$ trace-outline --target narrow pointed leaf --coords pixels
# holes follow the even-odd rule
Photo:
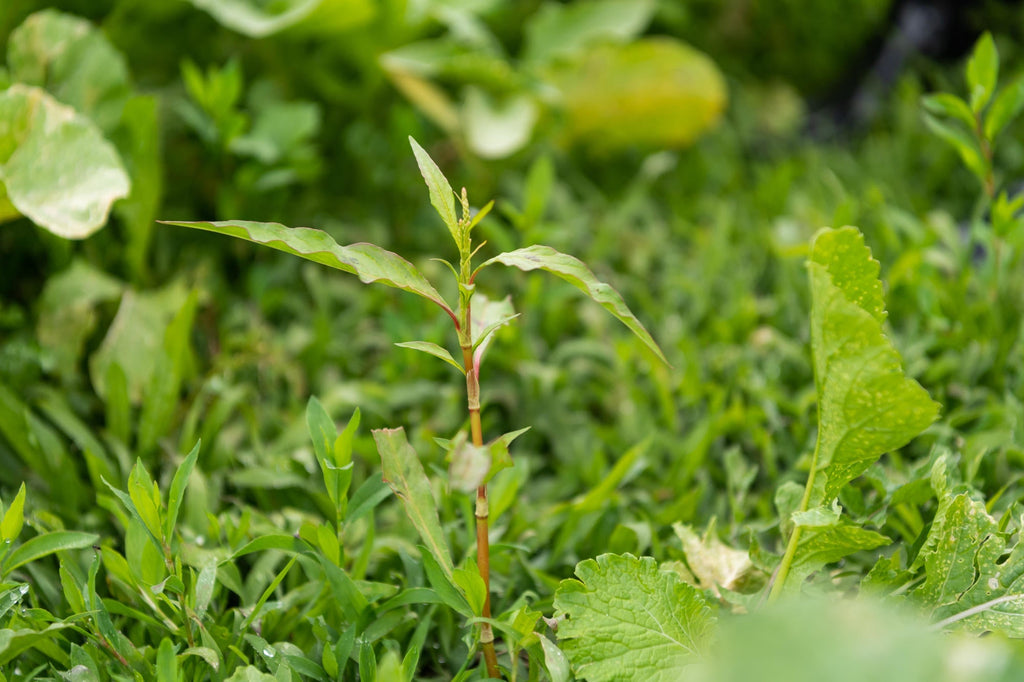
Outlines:
[[[812,294],[811,331],[813,360],[819,403],[819,429],[814,466],[817,479],[810,507],[830,504],[844,485],[861,474],[885,452],[902,447],[934,421],[939,408],[917,382],[904,376],[899,355],[881,327],[885,316],[881,285],[877,277],[879,266],[863,243],[863,236],[853,227],[835,230],[825,229],[815,237],[809,264]]]
[[[539,269],[547,271],[569,282],[605,308],[632,331],[665,363],[669,364],[661,349],[639,321],[628,308],[618,292],[609,285],[598,280],[585,264],[575,257],[561,253],[550,247],[539,244],[500,254],[484,263],[482,268],[496,262],[526,271]]]
[[[408,442],[403,428],[374,430],[373,434],[382,462],[384,479],[402,502],[407,515],[419,533],[425,544],[442,569],[448,580],[452,578],[453,566],[450,551],[444,536],[429,481],[416,452]]]
[[[2,519],[0,522],[0,541],[5,543],[14,541],[19,536],[23,526],[24,518],[24,505],[26,493],[26,488],[23,482],[12,503],[5,512],[0,512]]]
[[[984,130],[985,136],[991,143],[1007,124],[1014,120],[1024,108],[1024,76],[1018,78],[1009,85],[1003,88],[995,100],[986,117]]]
[[[653,558],[639,558],[629,555],[605,554],[578,564],[575,571],[578,580],[562,580],[554,598],[555,611],[568,617],[559,624],[558,636],[561,647],[569,659],[577,676],[592,682],[611,682],[625,679],[655,682],[675,682],[686,678],[686,669],[701,660],[709,645],[715,628],[715,618],[697,589],[683,582],[676,573],[660,570]]]
[[[448,181],[429,155],[413,138],[409,136],[409,140],[421,173],[428,187],[431,203],[434,207],[448,228],[453,238],[458,242],[458,220],[456,213],[454,193]]]
[[[174,531],[188,481],[198,458],[201,443],[197,442],[191,451],[176,471],[172,481],[168,498],[168,509],[165,528],[165,537],[169,539],[173,536]]]
[[[165,224],[183,226],[231,236],[286,252],[318,263],[356,275],[365,283],[377,282],[413,293],[434,302],[454,318],[453,311],[436,290],[411,263],[396,254],[369,243],[358,243],[347,246],[338,245],[332,237],[323,231],[305,227],[292,228],[276,223],[265,223],[248,221],[198,222],[160,221]]]
[[[989,101],[995,89],[998,76],[999,59],[994,41],[990,33],[986,32],[977,42],[967,65],[966,73],[968,86],[970,90],[971,108],[979,114]]]
[[[84,548],[96,543],[99,539],[98,535],[90,533],[75,531],[55,531],[33,537],[15,549],[8,557],[3,567],[4,571],[8,573],[21,566],[53,553],[60,551]]]
[[[423,341],[413,341],[411,342],[402,342],[394,344],[400,347],[421,351],[438,358],[452,365],[462,373],[465,374],[465,370],[452,356],[447,350],[437,344]]]

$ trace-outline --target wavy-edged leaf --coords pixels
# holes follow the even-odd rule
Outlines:
[[[447,579],[452,580],[453,566],[450,551],[442,530],[435,502],[428,479],[416,452],[406,439],[404,428],[391,429],[380,429],[372,431],[382,462],[384,479],[402,502],[405,511],[430,552],[442,569]]]
[[[409,141],[421,173],[428,188],[431,202],[449,230],[457,244],[459,239],[458,220],[456,213],[454,193],[448,181],[427,152],[410,136]]]
[[[540,269],[551,273],[570,283],[582,291],[593,300],[601,305],[630,329],[665,363],[669,364],[664,354],[653,338],[630,310],[616,290],[606,283],[599,281],[585,264],[576,258],[544,245],[535,245],[500,254],[485,262],[481,268],[496,262],[526,271]]]
[[[881,327],[885,314],[878,264],[872,257],[859,231],[851,227],[824,230],[816,235],[808,265],[812,292],[811,330],[813,362],[819,402],[819,431],[814,463],[815,489],[809,501],[811,507],[830,504],[844,485],[861,474],[885,452],[902,447],[934,421],[939,408],[917,382],[904,376],[899,355]]]
[[[437,344],[424,341],[412,341],[395,343],[396,346],[415,350],[423,352],[440,359],[450,364],[460,371],[460,373],[465,374],[465,369],[452,356],[447,350]]]
[[[158,221],[165,224],[183,226],[231,236],[279,250],[337,269],[357,275],[363,283],[377,282],[413,293],[434,302],[455,319],[454,312],[437,291],[412,264],[397,254],[368,243],[358,243],[347,246],[338,245],[330,235],[317,229],[301,227],[291,228],[280,224],[248,221]]]
[[[708,648],[716,623],[711,611],[698,591],[681,580],[676,573],[660,570],[653,558],[605,554],[578,564],[575,571],[578,580],[563,580],[553,598],[556,611],[568,617],[559,624],[558,636],[561,647],[568,657],[577,676],[595,682],[641,679],[651,682],[677,682],[684,677],[687,668],[700,660]]]
[[[889,538],[874,531],[848,523],[837,523],[831,526],[813,527],[804,527],[796,551],[786,585],[797,591],[807,577],[829,564],[834,563],[856,552],[876,549],[892,543]]]
[[[59,102],[40,88],[16,84],[0,93],[0,198],[41,227],[63,238],[84,239],[105,225],[113,202],[128,195],[131,184],[117,152],[91,121]],[[0,209],[0,213],[9,217],[10,211]]]

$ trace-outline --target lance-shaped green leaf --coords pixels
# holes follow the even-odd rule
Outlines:
[[[903,375],[900,356],[882,329],[885,314],[878,262],[873,259],[858,230],[850,227],[821,230],[815,239],[808,265],[812,292],[811,331],[813,361],[818,397],[818,440],[812,465],[812,493],[805,508],[831,504],[845,484],[860,475],[884,453],[903,446],[935,420],[939,408],[917,382]]]
[[[967,82],[970,89],[971,108],[977,113],[981,112],[990,100],[995,88],[998,76],[999,60],[997,50],[993,39],[990,33],[986,32],[977,42],[966,69]]]
[[[429,354],[446,362],[458,369],[461,373],[465,374],[465,370],[452,356],[447,350],[435,343],[423,341],[412,341],[410,342],[403,342],[395,343],[396,346],[420,351]]]
[[[417,454],[406,438],[404,428],[374,430],[373,434],[382,462],[384,480],[401,500],[407,515],[420,535],[428,549],[440,566],[448,579],[452,579],[453,565],[449,548],[444,536],[429,481]]]
[[[426,151],[410,136],[409,140],[421,173],[428,188],[431,203],[443,220],[457,244],[459,243],[459,236],[458,219],[456,213],[454,193],[448,181]]]
[[[54,531],[33,537],[15,549],[5,560],[0,575],[6,574],[26,564],[53,553],[74,549],[78,549],[90,546],[99,540],[99,536],[91,533],[75,531]]]
[[[582,291],[593,300],[601,305],[630,329],[664,362],[669,363],[658,345],[644,327],[629,309],[617,291],[609,285],[598,280],[585,264],[575,257],[561,253],[551,247],[538,245],[528,247],[500,254],[485,262],[481,268],[496,262],[528,271],[539,269],[550,272],[570,283]]]
[[[642,679],[651,682],[675,682],[685,678],[685,670],[705,654],[715,629],[715,618],[697,589],[685,583],[673,572],[660,570],[653,558],[639,558],[629,555],[605,554],[578,564],[575,571],[578,580],[562,580],[554,599],[556,611],[568,617],[559,624],[558,635],[561,647],[568,657],[577,676],[592,682],[609,682],[627,679]]]
[[[311,228],[291,228],[280,224],[248,221],[197,222],[159,221],[165,224],[176,225],[223,234],[260,244],[356,275],[365,283],[377,282],[413,293],[434,302],[455,319],[454,312],[437,291],[412,264],[397,254],[368,243],[358,243],[347,246],[338,245],[326,232]]]
[[[4,543],[13,542],[20,534],[23,526],[24,518],[24,506],[26,491],[24,481],[9,508],[4,512],[0,509],[0,540]]]

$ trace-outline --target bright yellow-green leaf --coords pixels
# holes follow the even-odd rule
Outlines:
[[[726,105],[727,93],[724,79],[715,65],[708,57],[685,44],[670,38],[642,38],[626,45],[602,45],[589,50],[580,58],[557,67],[550,76],[560,92],[566,121],[565,135],[570,142],[578,142],[600,150],[616,150],[638,145],[662,148],[687,146],[718,122]]]

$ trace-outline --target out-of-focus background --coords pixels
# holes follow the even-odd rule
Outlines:
[[[969,98],[963,70],[976,40],[989,31],[999,52],[999,87],[1015,88],[1023,66],[1024,4],[1016,2],[733,0],[72,0],[49,3],[3,0],[0,10],[0,247],[0,498],[9,503],[24,480],[38,531],[69,528],[98,533],[114,548],[125,518],[103,479],[121,487],[138,457],[163,487],[200,436],[199,468],[181,511],[195,566],[206,542],[257,527],[297,532],[327,508],[303,413],[311,394],[341,423],[360,407],[352,489],[380,470],[368,429],[404,425],[429,471],[444,475],[444,453],[432,438],[451,438],[464,424],[464,383],[447,365],[392,344],[415,339],[453,346],[449,319],[415,298],[251,244],[154,221],[247,219],[321,228],[342,244],[369,241],[401,254],[438,282],[455,252],[430,204],[407,139],[416,138],[475,207],[497,202],[476,233],[484,256],[540,242],[577,256],[617,290],[665,350],[672,367],[661,364],[618,323],[564,282],[490,269],[478,285],[491,298],[510,294],[520,318],[496,337],[482,375],[485,432],[491,436],[531,425],[514,447],[515,467],[496,478],[491,496],[497,532],[495,599],[531,592],[542,606],[578,560],[611,550],[680,558],[673,522],[707,527],[739,545],[778,537],[774,492],[785,480],[799,481],[815,437],[815,393],[809,354],[807,243],[820,226],[858,225],[881,265],[893,337],[911,375],[943,406],[941,421],[888,465],[897,479],[938,446],[959,452],[972,486],[1009,504],[1024,492],[1014,472],[1023,464],[1020,227],[1013,210],[1003,209],[1005,232],[992,242],[977,236],[1000,193],[1012,199],[1024,178],[1024,123],[1014,120],[982,150],[986,168],[972,167],[937,105],[928,113],[921,98],[937,91]],[[396,503],[388,500],[348,549],[370,577],[399,575],[415,543]],[[456,548],[467,551],[468,502],[453,495],[440,503]],[[866,519],[888,484],[868,475],[843,503]],[[61,584],[55,568],[40,567],[38,607],[61,611]],[[141,639],[152,623],[120,614]],[[127,604],[139,598],[114,580],[109,589]],[[443,651],[458,649],[457,627],[449,622]]]

